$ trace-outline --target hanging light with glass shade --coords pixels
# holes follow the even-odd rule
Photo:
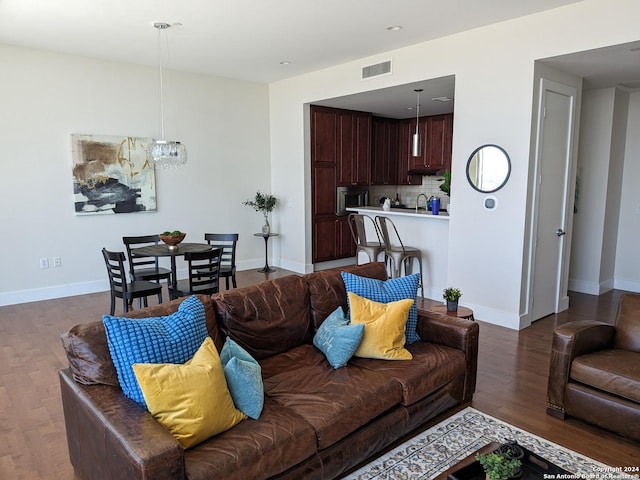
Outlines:
[[[163,168],[183,166],[187,161],[187,150],[183,143],[176,141],[169,141],[165,139],[164,124],[164,94],[163,71],[161,45],[163,31],[170,28],[170,24],[162,22],[157,22],[152,25],[157,29],[158,35],[158,53],[159,75],[160,105],[161,133],[161,138],[158,140],[154,139],[149,146],[149,152],[155,164]]]
[[[424,89],[416,89],[414,90],[417,94],[416,117],[416,123],[415,132],[412,139],[412,156],[417,157],[421,156],[421,140],[419,132],[419,123],[420,101],[420,94]]]

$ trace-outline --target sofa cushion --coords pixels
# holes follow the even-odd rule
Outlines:
[[[253,357],[259,360],[284,352],[303,344],[312,342],[313,332],[310,320],[308,291],[306,281],[301,277],[292,275],[261,283],[250,287],[233,289],[212,296],[214,307],[224,334],[231,337]]]
[[[239,409],[251,418],[255,419],[259,418],[264,402],[264,391],[261,373],[261,368],[257,361],[228,336],[220,354],[220,359],[222,363],[227,384],[235,405]]]
[[[570,376],[573,380],[603,391],[640,403],[640,353],[624,350],[613,349],[605,350],[578,356],[572,361]]]
[[[442,345],[422,342],[416,342],[406,347],[414,359],[392,362],[374,359],[353,358],[350,363],[361,368],[372,370],[391,377],[402,386],[402,404],[407,407],[426,397],[457,378],[465,375],[466,365],[464,353],[460,350]]]
[[[321,324],[316,333],[313,340],[313,344],[322,351],[330,364],[335,368],[340,368],[346,365],[346,364],[353,355],[360,344],[363,336],[364,328],[364,324],[356,325],[350,325],[349,321],[344,315],[342,307],[337,307],[335,311]]]
[[[185,479],[194,480],[208,480],[212,479],[239,480],[270,478],[297,465],[315,455],[317,444],[314,430],[303,418],[269,398],[265,398],[264,408],[259,420],[248,419],[228,430],[184,452]]]
[[[181,364],[192,358],[207,336],[207,331],[205,321],[204,306],[194,295],[183,301],[176,312],[166,317],[155,317],[135,319],[115,317],[107,315],[103,317],[109,348],[122,390],[130,398],[146,408],[146,404],[132,368],[133,363],[172,363]]]
[[[342,276],[344,281],[347,292],[351,292],[371,300],[378,302],[386,303],[406,299],[412,299],[414,302],[410,309],[407,321],[405,335],[407,344],[410,344],[420,339],[416,331],[417,327],[417,303],[416,305],[417,291],[420,280],[419,274],[414,274],[385,281],[357,276],[347,272],[342,272]]]
[[[388,376],[377,372],[348,365],[343,368],[335,369],[329,365],[322,353],[311,345],[304,345],[261,362],[266,396],[293,411],[312,425],[316,433],[319,450],[326,448],[348,435],[387,410],[400,403],[402,396],[400,384]]]
[[[409,299],[386,303],[381,303],[370,300],[352,293],[348,293],[351,315],[351,322],[355,325],[361,324],[365,326],[363,338],[355,353],[356,357],[373,358],[392,360],[404,360],[412,358],[410,353],[404,348],[405,340],[405,331],[408,313],[414,301]]]
[[[227,386],[219,355],[211,338],[207,337],[193,357],[184,364],[134,364],[133,369],[150,412],[159,423],[169,430],[185,449],[193,446],[212,436],[227,430],[247,417],[235,407]]]
[[[388,276],[384,262],[373,262],[360,265],[353,265],[321,271],[306,275],[305,278],[308,284],[309,294],[309,300],[311,311],[311,318],[315,328],[318,328],[322,322],[340,305],[346,313],[348,307],[345,287],[344,282],[341,276],[342,271],[363,277],[374,278],[380,280],[387,280]]]
[[[61,335],[61,339],[68,359],[71,373],[75,381],[86,385],[97,384],[102,384],[114,386],[119,386],[116,370],[110,355],[103,321],[77,325]]]

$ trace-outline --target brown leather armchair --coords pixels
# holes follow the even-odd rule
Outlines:
[[[563,419],[568,415],[640,441],[640,294],[622,294],[614,325],[590,320],[572,322],[559,326],[554,332],[547,393],[547,414]]]

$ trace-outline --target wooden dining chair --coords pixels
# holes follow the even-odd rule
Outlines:
[[[171,282],[171,270],[159,266],[158,257],[145,257],[133,256],[131,250],[133,246],[144,246],[153,244],[158,245],[160,240],[159,235],[145,235],[143,236],[123,236],[122,239],[126,248],[129,265],[130,278],[133,280],[143,280],[159,282],[162,280],[166,280],[168,284]]]
[[[110,310],[110,314],[114,316],[116,299],[120,297],[123,301],[123,312],[127,313],[135,298],[138,298],[145,307],[148,306],[147,297],[151,295],[158,295],[158,303],[162,303],[162,287],[159,283],[141,280],[136,280],[127,282],[125,265],[125,254],[122,252],[115,252],[109,251],[104,248],[102,250],[109,277],[111,302]]]
[[[222,248],[220,276],[225,278],[226,285],[226,289],[229,290],[229,278],[232,282],[233,288],[237,288],[236,273],[236,247],[239,236],[237,233],[205,233],[204,236],[205,241],[214,248]]]
[[[169,292],[171,300],[181,297],[193,294],[206,294],[210,295],[219,291],[219,283],[221,263],[222,248],[215,248],[204,252],[186,252],[184,256],[188,264],[188,278],[178,281],[175,287],[169,286]]]

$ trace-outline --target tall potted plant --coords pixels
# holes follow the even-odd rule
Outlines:
[[[256,211],[261,212],[264,216],[264,224],[262,228],[262,235],[270,235],[270,225],[268,219],[268,215],[275,207],[277,200],[272,194],[264,194],[257,190],[254,199],[247,199],[243,204],[252,207]]]

